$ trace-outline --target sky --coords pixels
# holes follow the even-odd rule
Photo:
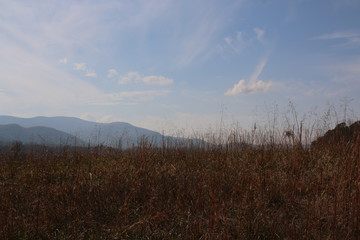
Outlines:
[[[98,122],[109,122],[120,121],[165,133],[196,131],[216,127],[219,123],[247,128],[260,119],[266,119],[276,111],[280,118],[285,114],[290,103],[300,115],[313,111],[319,114],[330,106],[347,106],[356,118],[360,110],[360,0],[128,0],[66,0],[62,1],[48,0],[0,0],[0,115],[9,115],[23,117],[46,116],[70,116]]]

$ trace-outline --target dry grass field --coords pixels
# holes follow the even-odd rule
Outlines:
[[[49,147],[26,152],[16,149],[1,152],[0,171],[0,239],[181,239],[360,239],[360,141],[346,141],[340,138],[329,144],[322,143],[313,148],[266,143],[265,138],[263,144],[252,145],[225,143],[221,145],[207,144],[165,144],[161,148],[152,146],[151,141],[141,141],[138,147],[125,150],[114,149],[101,146],[87,149],[65,148],[55,151]]]

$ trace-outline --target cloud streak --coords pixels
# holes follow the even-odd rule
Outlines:
[[[267,63],[267,59],[263,59],[257,66],[254,72],[250,77],[248,82],[242,79],[237,83],[232,88],[225,92],[225,96],[242,95],[260,93],[269,91],[273,86],[273,82],[265,82],[261,80],[258,79],[264,68]]]
[[[14,1],[0,1],[0,14],[2,17],[0,24],[0,35],[6,36],[6,38],[23,46],[37,55],[48,55],[52,54],[57,55],[61,53],[71,54],[80,49],[89,49],[94,50],[94,45],[100,41],[102,37],[108,37],[114,32],[109,30],[115,28],[111,23],[104,24],[109,12],[115,9],[120,9],[122,6],[115,1],[107,1],[106,3],[98,2],[90,2],[83,4],[78,1],[65,1],[60,4],[53,4],[53,2],[45,3],[35,0],[30,3],[26,3]]]
[[[327,34],[325,34],[313,37],[312,39],[315,40],[343,40],[343,42],[339,44],[338,44],[334,46],[343,47],[359,48],[360,46],[360,30],[355,30],[357,31],[352,30],[354,31],[340,31]]]
[[[115,93],[108,94],[108,97],[114,101],[115,102],[121,101],[127,99],[135,100],[139,101],[146,101],[154,99],[155,97],[168,95],[171,91],[167,90],[161,90],[157,91],[151,90],[147,90],[143,91],[127,91]]]
[[[186,7],[189,3],[185,1],[178,1],[177,5],[181,2],[180,6],[173,6],[174,16],[186,17],[188,19],[187,23],[182,30],[176,33],[178,40],[174,42],[174,48],[177,49],[176,56],[177,64],[179,67],[183,67],[195,62],[205,60],[207,59],[217,52],[215,48],[213,47],[217,45],[217,37],[223,29],[224,26],[228,23],[228,19],[232,14],[233,11],[243,4],[243,0],[230,2],[227,4],[222,4],[217,1],[208,0],[209,3],[200,5],[196,2],[197,7],[193,8]],[[182,12],[174,9],[186,9],[186,13]],[[178,21],[183,21],[183,19],[175,19]],[[199,7],[201,7],[201,11],[198,11]]]
[[[215,0],[211,0],[205,5],[200,2],[167,0],[160,3],[154,0],[124,1],[111,0],[107,1],[92,1],[88,2],[78,1],[65,1],[60,4],[45,3],[35,0],[30,4],[14,1],[0,1],[0,13],[2,17],[0,24],[0,36],[6,36],[10,40],[28,48],[37,55],[56,56],[64,55],[71,57],[74,53],[85,52],[90,56],[99,52],[100,46],[102,51],[111,53],[115,50],[109,46],[115,44],[123,46],[138,44],[148,47],[150,38],[155,33],[160,33],[159,37],[166,35],[166,46],[160,46],[153,50],[158,54],[166,48],[166,54],[162,55],[165,64],[171,64],[175,67],[184,67],[198,60],[207,59],[214,53],[218,35],[228,23],[228,19],[244,0],[231,1],[227,4],[222,4]],[[160,29],[164,22],[172,29],[169,33],[163,34]],[[88,72],[87,76],[95,76]]]
[[[121,77],[118,81],[118,83],[124,85],[122,84],[135,83],[142,83],[148,85],[156,85],[163,86],[172,84],[174,81],[173,79],[164,77],[165,76],[157,76],[153,75],[149,76],[142,76],[140,73],[136,72],[128,72],[127,74]]]
[[[223,48],[223,49],[228,48],[234,51],[235,53],[240,54],[243,48],[244,48],[245,42],[243,39],[243,34],[242,32],[238,32],[237,31],[235,39],[229,36],[224,38],[225,44],[225,45]]]

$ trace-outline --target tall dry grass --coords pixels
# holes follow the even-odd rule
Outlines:
[[[64,148],[60,151],[47,148],[30,152],[8,151],[1,153],[0,170],[0,239],[191,239],[360,239],[360,138],[354,142],[338,142],[332,146],[302,147],[295,145],[278,131],[275,138],[273,132],[261,131],[255,127],[251,132],[230,131],[224,139],[219,139],[215,136],[205,138],[214,140],[211,144],[205,141],[165,142],[162,147],[157,147],[145,139],[139,140],[139,146],[125,150],[102,147],[83,149]],[[222,144],[214,144],[219,140]]]

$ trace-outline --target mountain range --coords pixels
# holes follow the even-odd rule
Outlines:
[[[82,140],[72,135],[52,128],[42,127],[35,127],[25,128],[17,124],[8,124],[4,125],[0,125],[0,142],[6,143],[9,142],[17,142],[15,141],[21,142],[27,144],[31,143],[35,144],[58,145],[72,145],[70,146],[79,145],[85,145],[86,143]]]
[[[103,123],[92,122],[72,117],[42,117],[24,118],[9,116],[0,116],[0,141],[6,142],[13,141],[31,142],[35,143],[48,144],[87,145],[85,144],[95,145],[104,144],[102,145],[121,147],[128,147],[136,145],[141,138],[145,138],[155,144],[160,144],[164,139],[175,138],[171,137],[166,137],[157,132],[134,126],[128,123],[123,122]]]

